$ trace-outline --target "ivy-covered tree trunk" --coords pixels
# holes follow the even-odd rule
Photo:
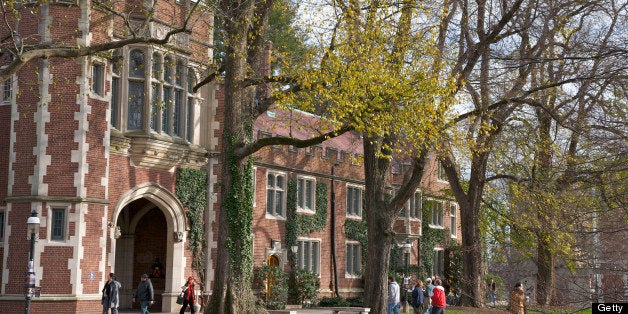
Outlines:
[[[229,12],[230,17],[224,19],[225,41],[225,75],[224,79],[225,97],[224,117],[222,125],[223,130],[221,150],[221,175],[220,188],[222,197],[220,201],[220,210],[218,214],[218,250],[211,303],[206,312],[219,314],[230,313],[256,313],[254,298],[251,288],[253,263],[252,258],[252,211],[253,207],[252,178],[252,162],[244,156],[238,156],[236,152],[238,148],[253,142],[253,126],[256,115],[253,111],[255,89],[251,87],[246,87],[244,82],[251,70],[251,59],[249,55],[249,35],[255,8],[253,0],[242,4],[238,1],[220,1],[222,12]]]
[[[368,233],[368,251],[364,274],[370,274],[365,277],[365,292],[364,301],[371,309],[372,313],[386,313],[388,290],[388,283],[387,278],[390,259],[390,253],[393,240],[392,220],[395,212],[390,206],[386,199],[385,186],[385,176],[390,166],[389,159],[376,157],[380,154],[381,145],[377,139],[369,138],[365,136],[364,143],[365,197],[365,216]]]

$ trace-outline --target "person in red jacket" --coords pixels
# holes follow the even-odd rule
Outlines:
[[[195,314],[195,291],[194,289],[195,285],[195,281],[193,276],[190,276],[187,281],[185,285],[183,286],[184,300],[182,306],[179,313],[183,314],[188,305],[190,306],[191,314]]]
[[[444,314],[446,306],[446,298],[444,288],[441,284],[442,283],[440,279],[435,279],[434,282],[433,296],[431,297],[432,303],[431,314]]]

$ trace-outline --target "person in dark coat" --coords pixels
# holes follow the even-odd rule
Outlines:
[[[141,282],[140,282],[136,291],[133,297],[133,301],[134,303],[137,299],[140,303],[141,314],[149,314],[148,307],[154,303],[154,292],[152,284],[149,278],[148,274],[143,274],[141,277]]]
[[[412,291],[412,299],[413,313],[415,314],[419,314],[423,313],[424,306],[423,308],[424,296],[423,283],[421,280],[417,280],[415,285]]]
[[[121,288],[121,284],[117,281],[114,273],[109,273],[109,280],[105,284],[102,290],[103,296],[102,295],[103,314],[108,314],[111,308],[111,314],[118,314],[119,300],[119,289]]]

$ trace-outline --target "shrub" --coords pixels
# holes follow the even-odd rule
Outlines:
[[[324,307],[345,307],[349,306],[349,304],[344,298],[340,297],[324,297],[320,299],[319,306]]]
[[[291,303],[298,304],[303,304],[305,300],[315,301],[320,288],[320,281],[317,274],[306,270],[299,269],[295,269],[290,273],[289,280],[289,299]]]
[[[360,307],[364,307],[364,303],[363,296],[353,296],[355,297],[350,297],[345,300],[349,303],[349,306]]]
[[[262,266],[254,269],[253,289],[257,291],[257,295],[261,302],[266,307],[264,308],[275,310],[284,309],[287,301],[288,295],[287,277],[284,271],[278,267],[274,266]],[[268,289],[265,287],[269,285]]]

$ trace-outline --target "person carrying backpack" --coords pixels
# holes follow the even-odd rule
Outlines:
[[[413,313],[416,314],[422,314],[423,310],[424,294],[423,286],[423,282],[421,280],[417,280],[415,285],[412,291],[412,299]]]
[[[432,305],[431,298],[433,294],[434,285],[432,285],[432,279],[428,277],[426,280],[426,288],[424,292],[423,313],[426,314],[430,312],[431,306]]]

